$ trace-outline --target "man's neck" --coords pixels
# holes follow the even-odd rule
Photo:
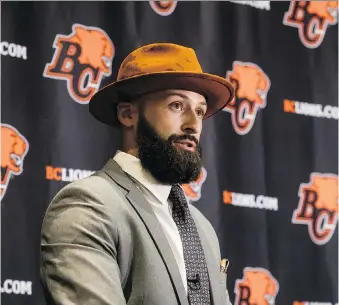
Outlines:
[[[138,148],[131,148],[125,149],[127,148],[121,148],[123,149],[119,149],[123,152],[131,155],[139,159],[139,155]]]

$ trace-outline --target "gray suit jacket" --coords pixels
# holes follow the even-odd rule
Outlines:
[[[103,169],[84,179],[75,181],[69,184],[58,193],[49,205],[42,224],[41,245],[41,263],[40,274],[47,304],[70,305],[142,305],[189,305],[188,300],[176,262],[165,234],[150,205],[131,179],[114,160],[110,159]],[[193,217],[196,223],[206,257],[214,305],[231,305],[226,287],[226,274],[220,272],[220,253],[218,240],[214,230],[208,220],[193,206],[189,205]]]

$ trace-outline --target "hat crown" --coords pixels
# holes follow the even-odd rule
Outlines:
[[[135,50],[126,57],[122,63],[118,72],[117,81],[123,80],[129,78],[146,74],[155,73],[181,72],[202,73],[201,66],[193,49],[175,44],[167,43],[156,43],[143,46]]]

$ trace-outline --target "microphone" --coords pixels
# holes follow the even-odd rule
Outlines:
[[[199,273],[198,275],[197,273],[194,279],[187,279],[188,285],[192,290],[197,290],[201,288],[201,285]]]

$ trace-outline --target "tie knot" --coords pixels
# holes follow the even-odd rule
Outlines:
[[[173,184],[171,191],[169,195],[169,199],[174,203],[172,204],[178,204],[182,206],[186,205],[187,203],[184,192],[183,191],[179,184],[175,184],[174,186]]]

